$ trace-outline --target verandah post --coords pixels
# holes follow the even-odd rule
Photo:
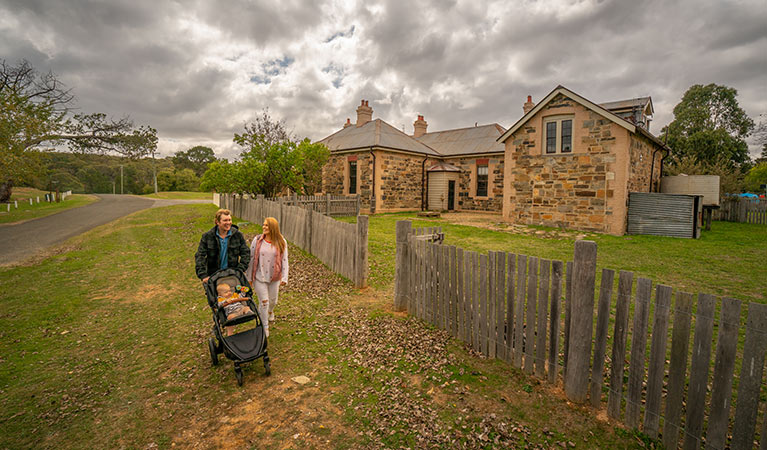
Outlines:
[[[565,392],[568,399],[577,403],[584,403],[587,397],[589,377],[592,335],[594,318],[594,297],[597,250],[597,245],[594,241],[578,240],[575,244],[573,267],[573,282],[572,302],[573,306],[571,310],[569,347],[565,385]]]

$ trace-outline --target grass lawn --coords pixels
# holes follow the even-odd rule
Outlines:
[[[568,405],[561,392],[501,363],[479,357],[437,330],[391,311],[390,288],[358,290],[298,249],[291,247],[291,282],[281,294],[269,343],[273,376],[265,378],[260,361],[245,366],[245,386],[236,386],[230,361],[212,368],[206,346],[211,324],[210,313],[193,270],[193,255],[202,232],[210,228],[215,205],[181,205],[138,212],[69,241],[49,258],[32,265],[0,269],[0,448],[320,448],[422,447],[437,448],[545,448],[567,446],[582,448],[641,448],[647,444],[640,436],[596,418],[591,410]],[[376,286],[389,286],[393,270],[393,241],[384,236],[397,217],[385,216],[371,220],[371,276]],[[306,374],[312,381],[302,386],[290,378]],[[251,238],[260,228],[246,224],[242,231]]]
[[[632,271],[635,277],[648,277],[655,283],[665,284],[683,291],[733,297],[746,302],[767,303],[765,284],[767,277],[767,226],[714,221],[711,231],[704,231],[700,239],[686,239],[651,236],[616,236],[591,234],[586,238],[598,244],[597,273],[603,268]],[[468,250],[483,252],[490,250],[503,251],[566,261],[572,261],[575,238],[545,239],[534,236],[451,224],[444,219],[428,220],[417,218],[411,213],[371,215],[369,233],[371,284],[378,288],[390,287],[393,283],[395,251],[395,225],[397,220],[411,220],[414,227],[441,226],[446,237],[445,244],[458,246]],[[354,218],[344,218],[350,222]]]
[[[212,199],[212,193],[208,192],[196,192],[169,191],[165,192],[159,192],[156,194],[151,194],[145,195],[145,197],[157,199],[171,199],[178,200],[176,199],[187,200],[198,200],[196,199],[207,200]]]
[[[83,206],[98,200],[96,196],[81,194],[75,194],[68,196],[64,201],[48,203],[44,201],[44,196],[47,192],[29,188],[14,188],[11,200],[16,200],[18,203],[18,209],[11,204],[9,212],[6,204],[0,204],[0,224],[18,222],[46,216],[68,209]],[[33,205],[29,204],[29,198],[33,198]],[[41,199],[40,203],[35,202],[37,197]]]

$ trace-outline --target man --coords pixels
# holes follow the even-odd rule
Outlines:
[[[244,272],[248,267],[250,255],[250,251],[243,234],[239,231],[237,226],[232,224],[231,211],[224,209],[219,209],[215,216],[215,226],[202,235],[195,257],[195,265],[196,273],[203,283],[207,282],[211,275],[220,269],[235,268]]]

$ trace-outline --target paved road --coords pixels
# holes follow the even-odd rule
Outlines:
[[[0,225],[0,265],[16,263],[28,258],[51,246],[96,227],[137,211],[153,207],[165,206],[174,204],[195,203],[210,203],[210,200],[157,200],[133,196],[98,194],[99,201],[77,208],[67,210],[48,216],[13,225]]]

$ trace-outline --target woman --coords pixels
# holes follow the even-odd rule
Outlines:
[[[269,337],[269,322],[274,320],[274,308],[277,302],[280,285],[286,285],[288,278],[288,253],[286,240],[282,237],[277,220],[272,217],[267,217],[263,223],[263,232],[254,238],[250,247],[251,257],[246,276],[251,283],[259,301],[258,306],[259,315],[263,324],[265,336]]]

